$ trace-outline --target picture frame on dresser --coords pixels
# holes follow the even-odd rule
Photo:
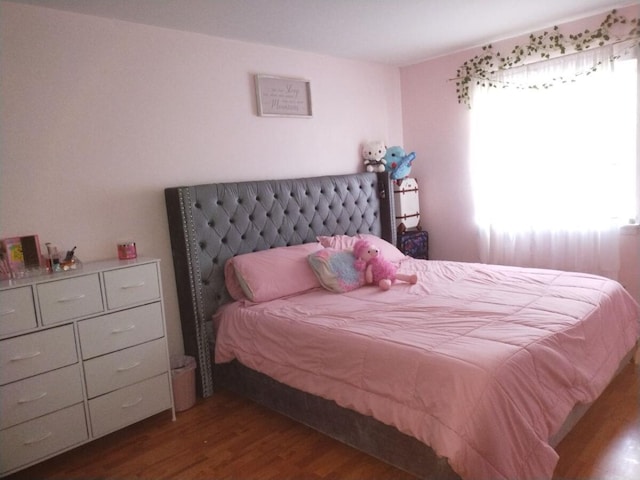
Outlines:
[[[151,258],[139,258],[135,260],[109,260],[85,263],[79,270],[0,281],[0,408],[0,476],[5,476],[160,412],[170,410],[173,420],[175,416],[159,260]]]
[[[40,245],[38,235],[25,235],[27,236],[11,237],[0,239],[0,280],[4,280],[14,278],[18,278],[41,268],[41,258]]]

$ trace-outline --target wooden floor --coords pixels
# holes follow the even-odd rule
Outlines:
[[[11,479],[81,479],[98,478],[107,479],[411,479],[415,478],[292,421],[227,392],[218,392],[211,398],[199,401],[193,408],[179,413],[175,423],[166,412],[15,474]],[[613,382],[590,411],[557,448],[560,458],[554,479],[640,480],[640,385],[638,367],[630,363]]]

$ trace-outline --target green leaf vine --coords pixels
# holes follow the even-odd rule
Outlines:
[[[640,19],[636,18],[628,19],[613,9],[605,18],[597,29],[592,31],[588,29],[575,34],[564,35],[558,26],[554,26],[551,30],[538,34],[531,34],[528,38],[528,43],[514,46],[509,55],[504,55],[499,52],[494,52],[492,44],[484,45],[481,53],[466,61],[457,69],[455,78],[458,103],[471,107],[470,89],[473,84],[487,87],[510,86],[497,81],[493,78],[497,72],[517,66],[532,58],[543,60],[550,59],[552,55],[581,52],[591,48],[601,47],[613,43],[630,40],[634,40],[634,45],[640,45]],[[539,85],[529,85],[525,88],[550,88],[555,83],[547,82]],[[614,29],[630,27],[627,32],[617,36],[612,33]],[[586,72],[576,72],[575,76],[592,73],[601,63],[592,67]],[[564,82],[569,81],[563,77],[554,80]],[[612,61],[617,58],[613,56]]]

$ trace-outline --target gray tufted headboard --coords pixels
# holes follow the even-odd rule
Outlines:
[[[195,357],[198,363],[198,390],[203,397],[213,394],[211,355],[205,326],[217,308],[230,300],[224,284],[224,263],[235,255],[276,247],[314,242],[318,235],[373,233],[395,244],[393,194],[388,174],[360,173],[359,174],[280,180],[214,184],[166,188],[165,194],[185,353]]]

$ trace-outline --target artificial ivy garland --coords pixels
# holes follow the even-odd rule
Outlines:
[[[538,35],[531,34],[527,45],[516,45],[508,56],[503,55],[499,52],[494,53],[491,44],[482,47],[483,53],[468,60],[456,71],[456,87],[458,103],[463,104],[470,108],[470,88],[473,82],[481,86],[497,87],[499,82],[491,78],[498,71],[508,69],[519,65],[531,57],[537,56],[542,59],[549,59],[552,53],[564,54],[583,51],[595,46],[600,47],[610,43],[635,39],[634,45],[640,45],[640,18],[628,19],[613,9],[595,31],[586,30],[576,34],[572,34],[567,37],[560,32],[558,26],[554,26],[552,31],[546,31]],[[621,37],[614,37],[610,31],[615,25],[632,25],[631,30]],[[538,85],[529,85],[525,88],[549,88],[554,83],[545,83]],[[588,72],[575,72],[577,76],[597,70],[598,65],[594,65]],[[563,77],[557,81],[567,82]]]

